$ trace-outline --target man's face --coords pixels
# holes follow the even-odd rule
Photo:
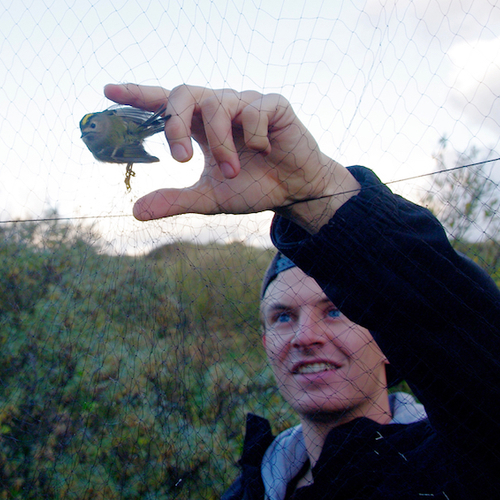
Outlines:
[[[269,286],[261,303],[261,313],[265,328],[264,341],[266,352],[282,395],[301,416],[312,416],[316,414],[333,413],[343,415],[342,420],[347,421],[360,416],[368,416],[377,411],[378,402],[387,396],[385,372],[386,359],[368,330],[352,322],[343,315],[326,296],[314,279],[310,278],[297,268],[292,268],[279,274]]]

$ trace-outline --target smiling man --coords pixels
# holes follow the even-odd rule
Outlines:
[[[368,330],[354,323],[344,316],[328,298],[314,280],[306,275],[279,253],[271,266],[284,268],[267,286],[261,302],[261,313],[264,329],[264,346],[281,394],[296,411],[300,417],[307,450],[312,466],[317,462],[326,435],[334,427],[359,417],[366,417],[382,424],[390,423],[391,419],[385,368],[387,361]]]
[[[266,276],[263,287],[264,291],[261,303],[261,314],[264,331],[263,342],[281,394],[298,414],[302,424],[298,437],[303,438],[308,460],[303,456],[296,463],[304,463],[301,474],[293,478],[297,488],[313,483],[311,470],[318,461],[327,435],[333,428],[359,417],[366,417],[382,424],[387,424],[392,420],[387,387],[385,367],[387,361],[368,330],[352,322],[342,314],[324,293],[316,282],[305,274],[283,255],[277,254]],[[283,489],[283,478],[287,476],[281,473],[277,475],[273,489]],[[273,460],[271,451],[266,458],[268,464]]]
[[[240,464],[243,472],[223,498],[227,499],[264,498],[276,500],[291,499],[331,498],[331,481],[338,472],[338,464],[333,458],[337,450],[328,449],[323,453],[328,436],[333,429],[363,419],[377,425],[417,423],[426,419],[425,409],[411,396],[403,393],[389,394],[387,386],[387,359],[367,329],[349,320],[329,299],[314,279],[308,276],[286,257],[278,252],[266,272],[262,285],[260,312],[263,329],[263,343],[279,389],[284,398],[298,414],[301,424],[284,432],[273,440],[268,422],[254,415],[248,416],[245,450]],[[372,458],[377,451],[371,450]],[[353,428],[352,437],[357,435]]]

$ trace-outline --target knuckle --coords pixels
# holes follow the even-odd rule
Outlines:
[[[171,94],[171,95],[180,93],[184,93],[188,91],[192,87],[186,84],[180,84],[172,89]]]
[[[214,116],[221,111],[225,111],[222,101],[221,97],[213,94],[204,98],[200,105],[202,111],[203,117],[209,118]]]
[[[222,160],[232,156],[237,150],[231,148],[231,143],[223,142],[219,140],[215,142],[211,142],[210,147],[213,154],[218,160]]]
[[[286,98],[279,94],[275,93],[270,93],[265,96],[266,98],[265,100],[273,107],[277,109],[280,108],[287,108],[292,107],[290,103]]]
[[[186,127],[182,120],[171,117],[165,125],[165,130],[168,137],[174,138],[178,138],[186,136]]]

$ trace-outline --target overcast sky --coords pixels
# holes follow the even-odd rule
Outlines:
[[[111,103],[102,96],[102,87],[109,82],[134,82],[171,88],[182,83],[282,93],[290,100],[301,119],[308,125],[326,153],[346,165],[361,164],[371,167],[385,182],[433,172],[432,156],[442,135],[449,138],[450,147],[462,152],[471,146],[486,150],[500,150],[500,9],[494,0],[372,0],[347,2],[338,0],[172,1],[128,2],[111,0],[52,2],[18,0],[1,5],[2,30],[0,36],[0,102],[3,113],[0,132],[1,176],[0,220],[43,217],[50,208],[57,208],[61,217],[89,217],[88,223],[96,221],[109,250],[133,253],[179,237],[200,240],[240,240],[267,243],[270,214],[240,217],[178,217],[168,221],[139,223],[129,216],[134,199],[158,187],[191,185],[202,170],[199,152],[189,164],[178,164],[171,159],[163,137],[159,135],[148,141],[147,149],[162,160],[156,165],[136,165],[131,194],[124,191],[124,167],[97,163],[81,141],[78,123],[84,113],[106,109]],[[392,186],[408,195],[417,182]]]

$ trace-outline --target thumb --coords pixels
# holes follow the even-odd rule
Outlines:
[[[159,189],[148,194],[136,201],[133,208],[133,214],[136,219],[141,221],[145,221],[163,218],[188,213],[210,213],[211,203],[209,203],[209,199],[197,190],[192,188],[180,189]]]

